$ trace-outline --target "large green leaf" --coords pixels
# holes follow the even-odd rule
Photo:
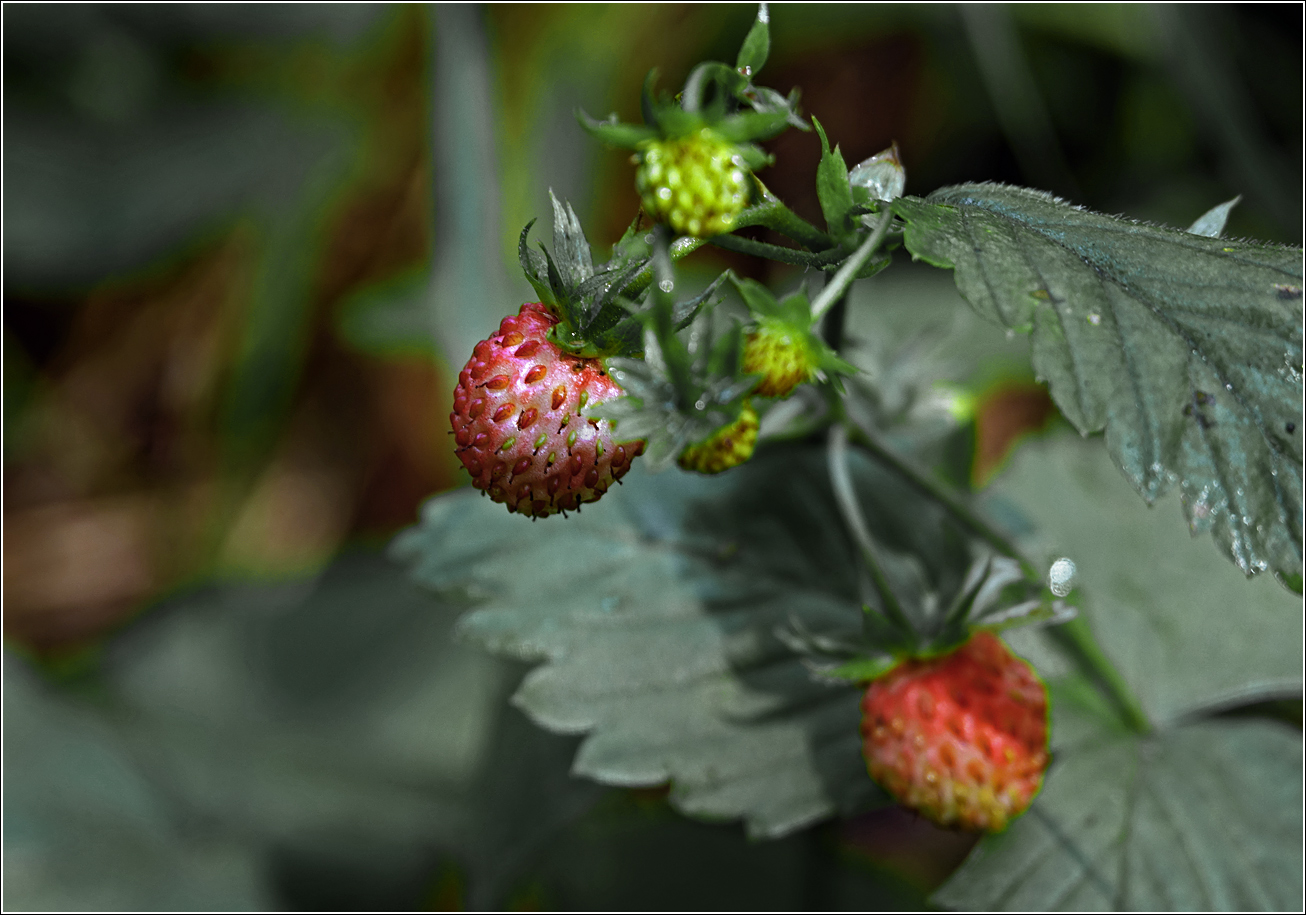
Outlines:
[[[991,184],[943,188],[926,199],[900,198],[892,207],[908,224],[904,241],[912,254],[937,266],[955,268],[958,289],[980,314],[1011,330],[1032,334],[1033,365],[1064,414],[1083,434],[1104,429],[1110,456],[1149,503],[1178,481],[1191,528],[1209,531],[1246,575],[1269,569],[1299,589],[1302,559],[1302,252],[1298,249],[1208,237],[1089,212],[1039,192]]]
[[[864,581],[833,504],[822,448],[776,447],[723,478],[632,471],[621,488],[581,514],[542,529],[465,490],[430,502],[421,525],[396,541],[395,553],[413,564],[417,578],[445,592],[479,597],[483,603],[462,621],[462,632],[498,652],[547,662],[528,675],[515,699],[534,719],[553,730],[587,734],[574,764],[577,772],[613,785],[652,785],[671,781],[673,802],[686,813],[717,819],[745,818],[751,835],[779,835],[832,813],[884,801],[866,774],[859,743],[859,691],[856,686],[814,680],[796,652],[775,631],[799,623],[806,631],[855,639],[860,632]],[[921,501],[889,475],[859,457],[852,468],[876,537],[893,550],[888,574],[917,607],[926,593],[951,594],[971,560],[967,544],[948,528],[937,507]]]
[[[256,850],[237,835],[217,833],[181,816],[163,790],[142,770],[111,725],[91,709],[78,707],[41,682],[20,658],[6,653],[4,660],[4,907],[6,911],[116,911],[267,910],[276,904],[264,881]]]
[[[1301,693],[1303,623],[1298,600],[1266,578],[1246,581],[1229,574],[1223,563],[1212,563],[1207,546],[1183,535],[1182,522],[1171,511],[1142,504],[1121,485],[1109,459],[1096,444],[1067,433],[1025,445],[990,489],[987,506],[995,517],[1011,519],[1013,507],[1023,517],[1021,542],[1027,553],[1045,562],[1064,555],[1075,562],[1081,609],[1101,645],[1140,700],[1152,721],[1168,722],[1207,708]]]
[[[935,897],[936,902],[963,910],[1299,910],[1303,893],[1301,860],[1302,736],[1284,725],[1258,720],[1209,720],[1144,737],[1103,730],[1093,739],[1057,755],[1035,806],[1003,834],[986,837]]]

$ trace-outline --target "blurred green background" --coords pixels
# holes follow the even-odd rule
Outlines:
[[[572,201],[601,253],[638,209],[627,152],[601,149],[576,127],[574,110],[638,119],[638,86],[653,65],[670,89],[703,57],[731,60],[755,13],[753,5],[102,6],[4,5],[4,906],[23,909],[320,908],[917,908],[969,849],[969,842],[892,809],[759,846],[730,824],[693,824],[670,811],[660,793],[605,790],[567,778],[574,742],[543,734],[505,702],[523,671],[449,640],[460,610],[417,591],[380,553],[428,495],[463,482],[445,436],[451,383],[472,347],[531,294],[514,263],[520,226],[548,212],[548,189]],[[1240,193],[1227,234],[1302,243],[1302,8],[1297,5],[772,6],[772,54],[761,81],[784,92],[795,86],[851,165],[898,141],[913,194],[960,181],[995,180],[1042,188],[1094,209],[1179,226]],[[759,177],[802,215],[817,219],[815,135],[793,131],[768,144],[779,161]],[[685,269],[705,278],[725,268],[779,283],[793,272],[705,249]],[[1024,391],[996,398],[991,428],[1042,423],[1046,402]],[[921,304],[955,300],[948,274],[923,273]],[[1011,432],[979,446],[996,462]]]

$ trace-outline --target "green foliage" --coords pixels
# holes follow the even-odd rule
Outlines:
[[[995,483],[985,502],[997,517],[1019,517],[1025,533],[1020,542],[1028,554],[1050,562],[1061,555],[1074,558],[1081,613],[1153,722],[1164,725],[1217,708],[1278,696],[1300,694],[1303,627],[1299,601],[1268,580],[1245,581],[1209,559],[1208,547],[1185,536],[1182,524],[1166,506],[1146,507],[1121,486],[1113,466],[1097,444],[1065,434],[1025,446]]]
[[[816,119],[812,119],[822,143],[822,154],[817,171],[817,183],[818,197],[829,233],[837,240],[846,241],[853,230],[852,212],[854,204],[853,193],[846,164],[837,146],[832,151],[824,130]]]
[[[528,236],[534,222],[527,223],[520,236],[518,249],[519,263],[527,279],[545,304],[549,305],[562,319],[549,333],[564,350],[586,356],[634,353],[638,350],[638,327],[628,314],[631,305],[620,296],[639,272],[647,266],[649,259],[635,239],[634,227],[616,247],[612,258],[596,270],[590,246],[578,219],[569,203],[561,203],[550,193],[554,214],[554,250],[551,254],[541,243],[539,253],[528,247]]]
[[[765,64],[770,52],[769,16],[766,4],[759,4],[758,15],[742,44],[736,60],[736,69],[749,77],[760,71]]]
[[[963,910],[1295,910],[1301,901],[1300,834],[1302,747],[1300,736],[1282,725],[1261,721],[1213,720],[1184,725],[1151,736],[1121,735],[1102,729],[1092,739],[1058,754],[1034,809],[1001,835],[986,837],[934,899],[940,904]]]
[[[907,223],[905,242],[912,254],[937,266],[955,268],[959,290],[981,315],[1014,331],[1032,334],[1032,363],[1066,418],[1084,434],[1104,429],[1111,457],[1150,504],[1177,482],[1193,531],[1208,531],[1247,576],[1269,569],[1283,580],[1298,573],[1302,562],[1302,437],[1299,408],[1302,395],[1302,257],[1298,249],[1211,238],[1092,213],[1034,191],[993,185],[967,185],[935,191],[927,200],[900,198],[892,207]]]
[[[877,603],[841,525],[822,448],[776,447],[720,479],[673,473],[654,476],[632,469],[617,500],[604,500],[544,540],[471,493],[450,494],[428,504],[422,525],[395,542],[394,555],[411,566],[417,579],[445,595],[464,595],[480,602],[461,624],[461,632],[496,653],[545,663],[529,674],[514,700],[538,722],[555,731],[588,734],[577,756],[576,771],[611,785],[653,785],[671,781],[673,803],[684,812],[711,818],[743,818],[754,835],[781,835],[837,810],[848,812],[883,800],[865,774],[858,734],[860,685],[842,679],[849,656],[885,654],[883,633],[861,606]],[[867,513],[888,579],[914,624],[926,632],[935,607],[975,606],[976,616],[1012,605],[999,599],[1012,574],[972,569],[973,548],[935,503],[859,455],[852,462],[852,484]]]

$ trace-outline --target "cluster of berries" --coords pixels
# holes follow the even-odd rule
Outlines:
[[[593,409],[641,389],[676,408],[665,415],[682,430],[651,449],[695,472],[717,474],[749,460],[756,445],[760,420],[752,398],[787,398],[801,383],[853,371],[814,333],[812,309],[802,291],[779,301],[760,284],[734,279],[754,318],[746,334],[737,326],[724,347],[701,366],[675,335],[693,318],[672,317],[669,293],[662,301],[662,345],[674,347],[680,380],[665,378],[641,354],[620,331],[624,317],[616,297],[633,274],[630,260],[617,257],[597,274],[574,212],[555,201],[555,246],[561,260],[527,251],[524,231],[520,251],[525,273],[545,301],[523,304],[518,314],[503,318],[497,333],[478,344],[460,374],[450,418],[458,455],[477,487],[511,511],[534,517],[553,515],[598,500],[648,447],[644,437],[620,434],[628,413],[618,422]],[[999,831],[1033,803],[1048,763],[1047,691],[1033,670],[980,622],[961,617],[934,649],[911,634],[866,688],[862,703],[862,749],[872,778],[899,801],[945,827]],[[749,116],[703,116],[703,98],[688,93],[692,105],[654,104],[646,89],[644,127],[592,122],[586,127],[605,141],[635,149],[636,183],[646,214],[680,234],[706,238],[733,231],[753,189],[752,171],[767,158],[747,141],[776,131],[795,118],[793,103],[753,88],[748,76],[765,58],[765,42],[751,34],[739,66],[719,73],[721,92],[761,107]],[[883,201],[901,193],[902,171],[895,148],[855,169],[849,185]],[[652,441],[663,420],[659,414],[639,427]]]

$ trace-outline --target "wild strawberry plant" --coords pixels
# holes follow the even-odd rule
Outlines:
[[[569,204],[554,202],[553,248],[536,250],[523,230],[519,259],[540,303],[503,303],[508,316],[466,364],[451,415],[455,446],[477,489],[438,497],[393,547],[422,583],[473,602],[460,631],[494,652],[538,663],[516,694],[516,703],[548,730],[583,735],[573,773],[612,786],[670,785],[672,802],[688,816],[742,820],[751,836],[768,837],[898,800],[945,825],[988,832],[936,899],[959,908],[1290,908],[1301,902],[1301,738],[1267,719],[1221,714],[1255,700],[1300,693],[1302,621],[1302,250],[1220,237],[1230,204],[1216,206],[1185,231],[1092,212],[1032,189],[975,183],[908,197],[896,147],[850,169],[818,123],[802,120],[796,100],[755,83],[770,51],[765,4],[733,64],[701,63],[674,98],[645,83],[642,125],[580,117],[598,141],[631,149],[642,210],[601,265]],[[929,397],[929,381],[862,371],[844,325],[853,284],[890,267],[894,249],[953,273],[961,295],[981,319],[1029,339],[1031,366],[1078,437],[1059,433],[1025,446],[994,485],[975,491],[953,456],[956,425],[929,423],[901,404]],[[817,130],[823,151],[815,178],[825,227],[804,221],[766,188],[763,141],[790,127]],[[806,269],[803,283],[777,290],[728,273],[689,293],[675,266],[705,244]],[[1171,505],[1148,509],[1176,489],[1192,535],[1210,533],[1215,544],[1181,538]],[[762,226],[791,245],[740,234]]]

